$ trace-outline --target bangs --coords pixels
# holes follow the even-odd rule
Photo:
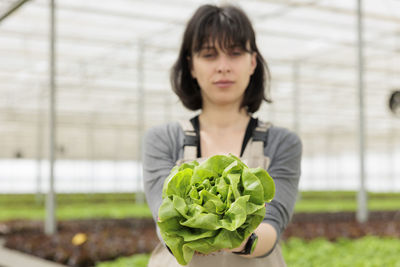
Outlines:
[[[244,51],[251,52],[252,48],[252,36],[254,36],[252,28],[245,26],[250,24],[246,17],[236,13],[229,12],[229,9],[221,9],[204,17],[196,26],[197,26],[194,32],[192,47],[192,52],[196,53],[205,47],[213,48],[218,44],[221,50],[226,51],[238,46]],[[248,41],[250,44],[250,49],[247,45]]]

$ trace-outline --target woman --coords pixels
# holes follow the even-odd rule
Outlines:
[[[214,155],[230,153],[243,158],[249,167],[264,167],[274,179],[276,190],[275,198],[267,206],[267,211],[264,219],[251,236],[237,248],[216,252],[209,255],[195,255],[188,266],[242,266],[247,263],[253,266],[285,266],[278,242],[281,234],[290,220],[297,195],[300,172],[301,142],[297,135],[285,129],[266,124],[251,116],[259,109],[263,100],[269,102],[269,73],[267,65],[257,47],[254,30],[246,14],[239,8],[228,5],[220,7],[211,5],[204,5],[197,10],[187,24],[178,58],[172,70],[171,79],[173,89],[185,107],[191,110],[200,110],[200,114],[186,123],[170,123],[150,129],[145,136],[143,164],[145,194],[155,220],[162,200],[161,196],[164,180],[175,165],[198,158],[207,158]],[[152,255],[148,266],[180,266],[165,245],[159,245]]]

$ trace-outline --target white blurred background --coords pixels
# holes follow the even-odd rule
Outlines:
[[[169,70],[176,58],[185,23],[199,5],[210,1],[190,0],[134,0],[98,1],[58,0],[56,12],[56,142],[55,183],[57,192],[130,192],[141,190],[141,141],[143,134],[149,127],[178,119],[189,118],[195,114],[184,109],[172,92],[169,81]],[[211,3],[227,2],[239,5],[247,12],[255,27],[258,45],[269,65],[272,75],[272,92],[273,104],[265,104],[254,116],[297,132],[303,140],[304,149],[300,190],[356,190],[359,186],[359,131],[356,1],[343,0],[332,1],[280,0],[245,0],[239,1],[215,1]],[[49,1],[39,0],[24,1],[1,0],[0,5],[0,165],[0,193],[42,192],[47,191],[49,147]],[[365,0],[364,4],[365,110],[365,168],[366,186],[369,191],[400,192],[400,118],[393,115],[387,107],[391,91],[400,89],[400,0]],[[25,2],[7,17],[6,12],[19,2]]]

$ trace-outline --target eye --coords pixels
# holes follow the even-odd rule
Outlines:
[[[243,55],[244,52],[243,49],[239,48],[235,48],[229,51],[229,55],[235,57]]]
[[[217,56],[217,52],[215,48],[211,46],[205,46],[201,48],[198,54],[199,56],[200,57],[206,59],[212,59],[216,57]]]
[[[212,50],[206,50],[201,53],[201,57],[206,58],[212,58],[216,56],[216,52]]]

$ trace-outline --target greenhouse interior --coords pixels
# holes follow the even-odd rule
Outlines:
[[[147,266],[153,250],[160,242],[155,223],[144,193],[145,174],[143,170],[144,137],[149,130],[167,123],[190,119],[201,112],[185,108],[173,90],[170,82],[171,68],[177,60],[185,27],[197,8],[205,4],[239,6],[248,16],[254,28],[257,45],[267,64],[271,75],[270,94],[273,103],[264,102],[252,116],[297,134],[302,143],[301,172],[293,215],[278,240],[284,259],[288,267],[307,266],[400,266],[400,101],[400,0],[394,0],[279,0],[184,0],[118,0],[114,1],[40,0],[0,0],[0,171],[0,267],[47,266],[102,267]]]

